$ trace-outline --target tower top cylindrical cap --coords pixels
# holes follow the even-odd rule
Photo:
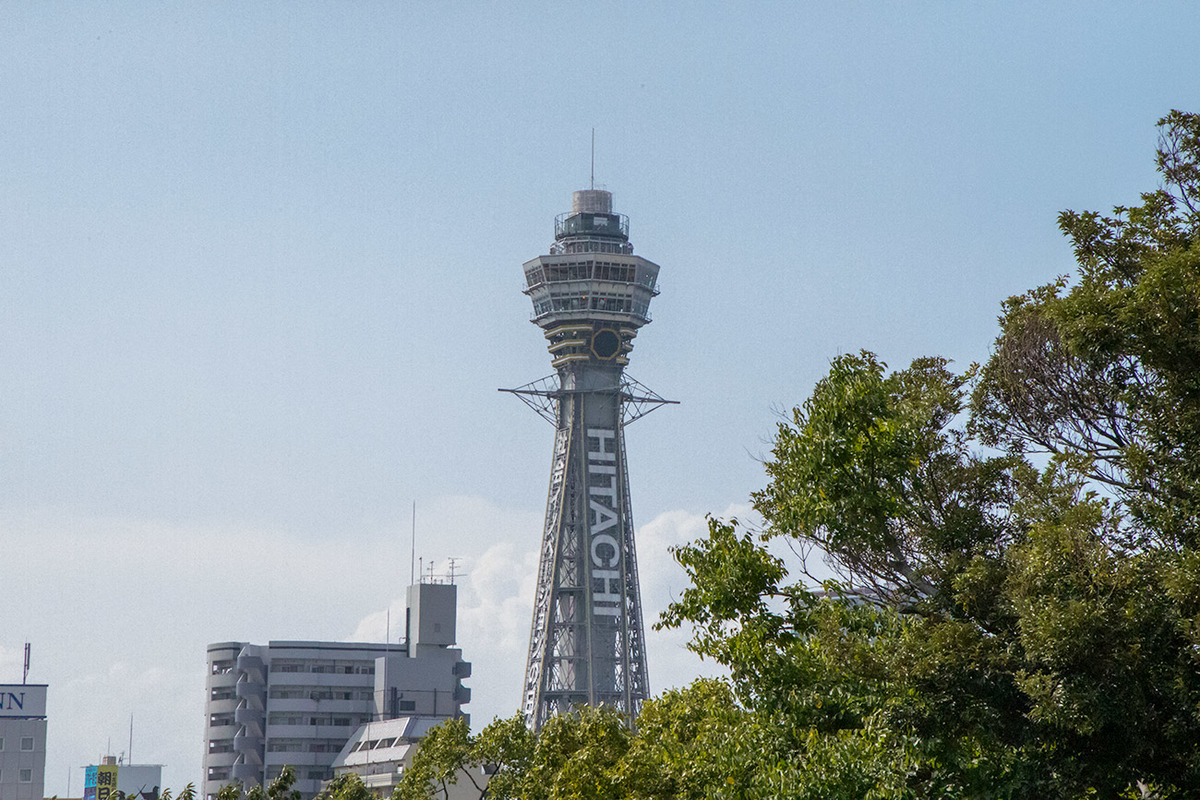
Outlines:
[[[612,193],[606,190],[588,189],[573,192],[572,205],[572,213],[578,213],[582,212],[612,214]]]

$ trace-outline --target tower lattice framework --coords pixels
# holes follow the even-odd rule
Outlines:
[[[657,292],[658,265],[633,254],[626,217],[612,212],[612,194],[593,188],[573,193],[572,211],[555,219],[555,241],[549,253],[524,263],[525,292],[533,300],[533,320],[544,332],[556,374],[511,391],[556,426],[547,505],[522,705],[527,724],[536,731],[552,716],[582,705],[609,705],[632,721],[649,693],[644,635],[623,427],[668,402],[623,373],[639,327],[650,322],[649,305]]]

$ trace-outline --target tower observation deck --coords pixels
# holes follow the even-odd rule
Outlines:
[[[548,253],[524,263],[525,292],[533,302],[532,321],[543,330],[556,374],[511,391],[556,427],[522,708],[529,728],[538,730],[549,717],[581,705],[610,705],[633,720],[649,690],[623,427],[668,402],[623,373],[639,329],[650,321],[650,302],[658,292],[658,265],[632,253],[627,217],[612,212],[612,194],[601,189],[575,191],[571,211],[555,219],[555,240]]]

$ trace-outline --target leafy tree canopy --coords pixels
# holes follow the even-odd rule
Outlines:
[[[767,469],[770,482],[753,500],[767,527],[760,534],[714,519],[708,537],[677,552],[693,583],[663,618],[666,625],[695,624],[694,649],[729,666],[737,697],[748,708],[770,713],[790,753],[779,774],[795,774],[800,796],[977,797],[1194,796],[1200,788],[1200,657],[1200,212],[1200,116],[1174,111],[1162,120],[1157,162],[1165,187],[1110,215],[1066,211],[1058,221],[1074,247],[1080,272],[1007,301],[989,362],[957,376],[942,359],[920,359],[893,373],[870,352],[838,358],[807,402],[779,427]],[[806,565],[822,557],[839,578],[815,591]],[[785,542],[798,557],[787,563],[766,546]]]

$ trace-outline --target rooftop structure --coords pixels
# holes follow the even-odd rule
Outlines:
[[[443,721],[437,718],[413,716],[365,724],[355,732],[335,759],[332,766],[335,775],[350,773],[359,775],[366,787],[382,797],[390,797],[419,748],[421,741],[433,726]],[[460,771],[457,782],[449,785],[448,796],[437,795],[439,800],[478,800],[488,779],[487,773],[481,768]]]

